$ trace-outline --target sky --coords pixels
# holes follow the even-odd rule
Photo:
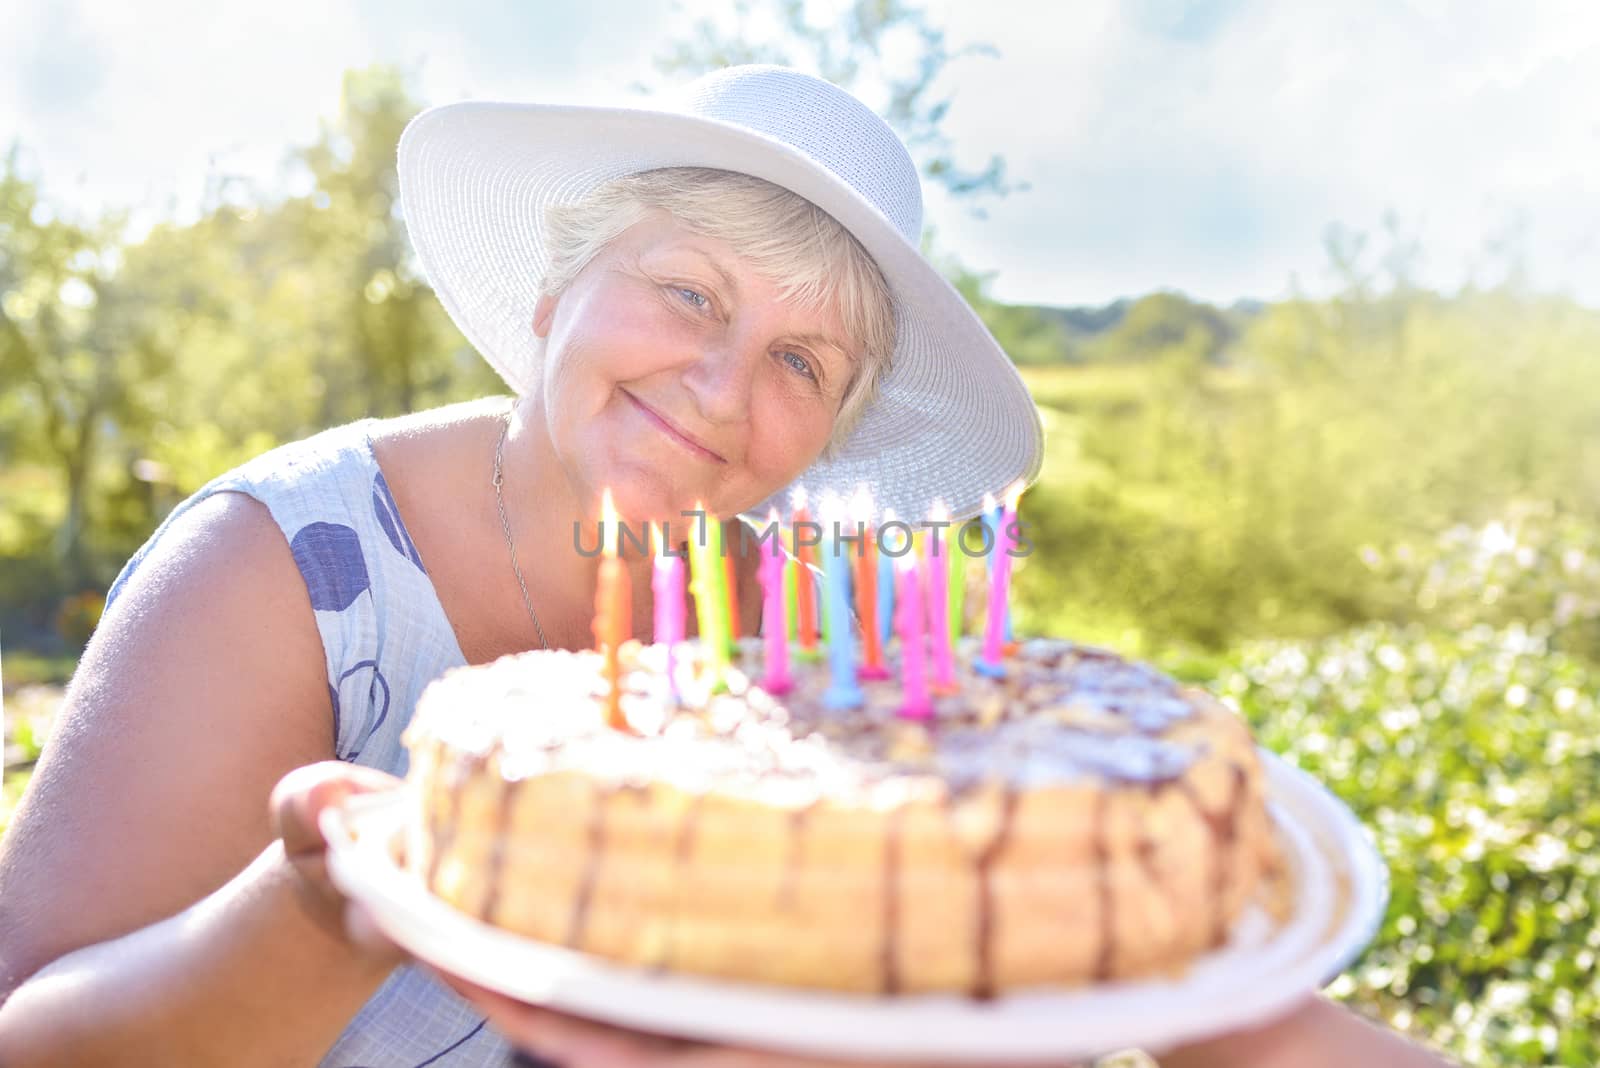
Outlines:
[[[1389,225],[1418,248],[1417,280],[1443,290],[1498,283],[1516,265],[1532,288],[1600,301],[1600,125],[1600,5],[1588,0],[1346,0],[1330,4],[1232,0],[928,0],[953,45],[988,43],[1000,54],[964,56],[947,69],[936,88],[952,102],[944,125],[959,161],[977,167],[997,153],[1029,188],[984,203],[985,218],[928,185],[926,209],[941,251],[992,276],[991,295],[1010,302],[1081,305],[1168,288],[1218,303],[1329,291],[1336,283],[1324,244],[1331,226],[1369,235],[1367,262],[1376,263]],[[687,13],[661,0],[599,0],[591,4],[497,0],[274,0],[270,4],[189,0],[23,0],[0,44],[0,145],[20,142],[22,164],[66,215],[129,207],[138,223],[193,216],[211,170],[248,175],[268,188],[283,186],[286,151],[316,139],[319,121],[337,111],[341,71],[379,61],[410,65],[425,104],[472,98],[606,104],[642,103],[631,87],[697,10],[718,10],[725,0],[690,0]],[[810,0],[819,15],[841,0]]]

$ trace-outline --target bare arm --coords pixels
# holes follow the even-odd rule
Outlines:
[[[70,687],[57,725],[0,850],[0,1064],[202,1063],[263,1064],[314,1063],[394,964],[361,957],[308,898],[275,837],[267,801],[274,785],[291,769],[333,756],[332,720],[324,657],[306,590],[281,534],[262,504],[231,492],[208,499],[180,518],[127,584],[90,643]]]
[[[1392,1032],[1373,1025],[1355,1013],[1321,996],[1315,996],[1287,1015],[1263,1027],[1220,1037],[1172,1051],[1158,1059],[1163,1068],[1348,1068],[1352,1065],[1380,1065],[1386,1068],[1450,1068],[1450,1062]]]

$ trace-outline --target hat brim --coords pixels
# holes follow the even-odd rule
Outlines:
[[[547,263],[543,227],[546,205],[576,200],[602,181],[645,170],[681,166],[734,170],[765,179],[807,198],[845,226],[875,259],[895,298],[898,340],[891,369],[848,439],[828,459],[819,459],[796,480],[814,501],[826,489],[847,495],[865,483],[879,512],[888,507],[904,520],[922,519],[939,500],[956,520],[978,514],[984,493],[1001,494],[1015,482],[1032,483],[1042,463],[1043,437],[1038,411],[1016,368],[965,300],[876,207],[833,173],[791,146],[733,123],[672,112],[625,108],[472,101],[434,107],[413,118],[400,139],[398,162],[403,216],[423,272],[457,328],[518,394],[527,392],[537,375],[532,317]],[[788,516],[791,485],[744,514],[762,520],[770,508]]]

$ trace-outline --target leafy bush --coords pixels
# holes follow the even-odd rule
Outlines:
[[[1599,1015],[1600,889],[1600,794],[1593,786],[1600,774],[1600,671],[1548,646],[1548,637],[1519,624],[1454,631],[1375,623],[1320,642],[1251,642],[1209,684],[1249,719],[1263,743],[1325,782],[1372,829],[1393,876],[1391,905],[1375,942],[1332,991],[1475,1065],[1600,1064],[1600,1039],[1591,1022]]]
[[[1503,517],[1479,526],[1456,525],[1425,546],[1403,541],[1386,551],[1365,547],[1361,555],[1371,569],[1399,591],[1416,618],[1456,631],[1483,622],[1505,625],[1520,621],[1553,648],[1600,664],[1600,528],[1548,501],[1521,501],[1507,507]]]

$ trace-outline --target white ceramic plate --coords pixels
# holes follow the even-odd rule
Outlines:
[[[478,984],[523,1000],[612,1024],[710,1041],[741,1044],[828,1057],[988,1064],[1088,1057],[1132,1046],[1155,1052],[1177,1043],[1265,1021],[1336,976],[1370,942],[1387,905],[1387,870],[1354,815],[1314,779],[1263,750],[1271,809],[1289,864],[1295,907],[1286,922],[1277,925],[1253,906],[1237,922],[1226,945],[1196,961],[1182,978],[1113,982],[1090,987],[1030,989],[982,1003],[954,994],[883,998],[712,980],[674,974],[658,975],[506,932],[480,922],[433,895],[393,860],[405,810],[400,793],[361,796],[322,814],[332,877],[347,894],[365,903],[382,929],[418,957]]]

